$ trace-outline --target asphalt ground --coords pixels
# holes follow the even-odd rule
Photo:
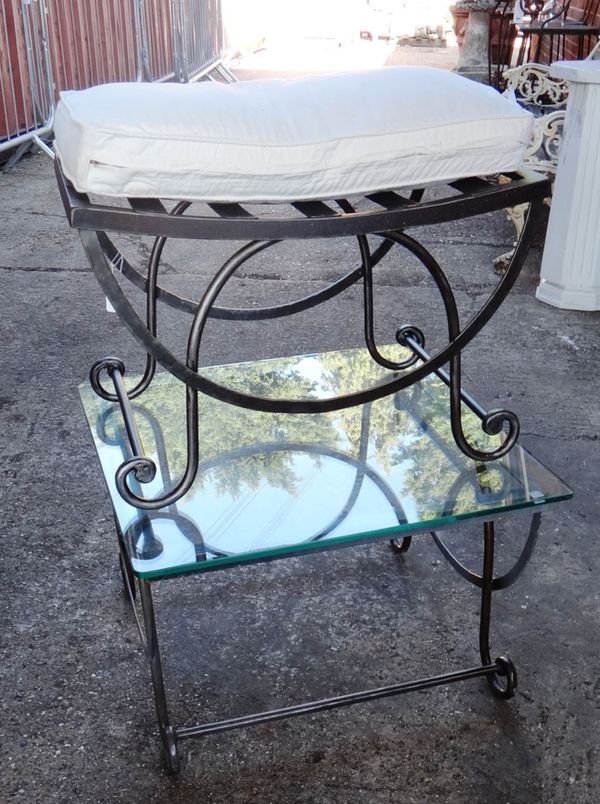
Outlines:
[[[306,802],[340,804],[396,802],[595,802],[600,784],[598,727],[600,723],[598,549],[598,380],[599,314],[554,309],[535,300],[544,232],[541,225],[526,266],[504,305],[465,353],[465,384],[486,407],[510,406],[521,417],[521,442],[576,490],[573,500],[545,510],[536,552],[516,586],[494,595],[493,654],[510,653],[519,672],[519,690],[510,702],[495,700],[481,679],[312,716],[211,736],[184,744],[184,770],[178,778],[168,778],[162,763],[145,657],[121,585],[110,507],[76,391],[96,358],[117,353],[134,371],[142,366],[141,356],[115,315],[108,313],[75,232],[67,226],[48,157],[37,153],[0,177],[3,212],[0,228],[1,333],[0,416],[1,606],[0,801],[29,803],[68,802]],[[393,555],[385,543],[159,584],[156,600],[174,722],[217,719],[477,663],[477,593],[444,563],[429,537],[420,536],[406,555]],[[206,333],[205,361],[216,363],[358,345],[362,343],[360,287],[298,319],[258,323],[251,331],[213,324]],[[479,307],[496,281],[492,259],[511,246],[514,231],[502,212],[424,231],[421,237],[450,274],[463,316]],[[323,278],[356,259],[350,243],[289,246],[280,259],[259,261],[228,290],[231,303],[288,299],[323,285]],[[375,275],[380,337],[388,335],[384,322],[421,321],[440,332],[438,293],[416,265],[388,260]],[[225,254],[224,244],[207,244],[189,254],[180,246],[167,253],[165,270],[172,288],[195,292]],[[527,518],[516,517],[504,525],[499,539],[509,555],[528,528]],[[460,554],[479,560],[475,530],[453,536]],[[143,258],[149,245],[136,240],[129,247]],[[176,321],[166,320],[166,329],[177,344]]]

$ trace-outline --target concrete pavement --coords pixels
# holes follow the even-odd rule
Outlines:
[[[535,301],[543,229],[513,293],[464,358],[468,385],[489,408],[509,403],[522,419],[522,442],[575,489],[574,501],[548,508],[535,555],[517,585],[495,597],[494,653],[509,652],[519,671],[519,692],[511,702],[495,701],[479,681],[193,741],[186,745],[186,766],[179,780],[164,776],[145,660],[121,587],[109,505],[76,393],[92,362],[103,354],[117,354],[135,368],[141,366],[140,354],[113,314],[109,315],[76,236],[66,225],[48,157],[35,154],[1,177],[0,288],[2,353],[0,375],[2,637],[0,647],[0,801],[23,804],[122,802],[210,802],[215,804],[487,802],[491,804],[594,802],[600,785],[600,748],[598,480],[600,314],[556,310]],[[405,557],[393,556],[384,543],[330,554],[314,556],[173,582],[158,592],[161,630],[167,635],[165,660],[175,722],[217,718],[435,672],[477,661],[476,596],[440,558],[429,538],[421,537]],[[293,328],[287,321],[261,323],[252,336],[231,338],[217,325],[207,333],[207,352],[213,362],[360,344],[360,293],[358,287]],[[427,244],[451,272],[463,314],[480,305],[493,282],[492,259],[512,243],[512,227],[499,212],[484,226],[474,220],[427,231]],[[287,298],[317,286],[322,276],[321,256],[303,243],[291,249],[285,263],[264,263],[232,287],[232,301]],[[435,291],[413,265],[399,273],[389,265],[376,274],[383,318],[427,319],[437,303]],[[200,275],[221,259],[221,245],[198,251],[199,275],[175,253],[167,257],[169,281],[176,287],[196,287]],[[506,526],[501,540],[509,550],[528,523],[517,517]],[[327,271],[348,258],[345,243],[328,255]],[[194,715],[186,717],[184,702],[192,700]]]

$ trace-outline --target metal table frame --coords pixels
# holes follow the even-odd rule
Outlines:
[[[403,389],[435,372],[449,387],[452,433],[459,448],[474,461],[492,460],[508,454],[518,438],[519,424],[516,414],[506,410],[485,411],[461,387],[461,350],[481,331],[508,294],[519,273],[531,243],[535,222],[550,188],[547,179],[527,170],[509,174],[507,183],[474,178],[451,182],[447,195],[424,202],[421,188],[406,196],[389,190],[368,195],[368,210],[352,199],[292,203],[293,215],[260,215],[239,204],[209,204],[209,214],[186,214],[191,204],[179,201],[170,211],[157,199],[129,199],[129,207],[92,203],[86,195],[76,192],[63,175],[58,159],[55,166],[60,192],[70,224],[79,230],[85,251],[101,287],[122,320],[147,353],[146,371],[134,388],[127,391],[123,379],[125,365],[117,357],[106,358],[93,365],[90,376],[93,389],[103,399],[120,405],[131,451],[116,473],[117,490],[125,501],[142,510],[153,511],[174,505],[190,489],[199,467],[198,422],[198,392],[253,410],[294,413],[326,412],[371,402]],[[198,354],[206,321],[210,316],[228,320],[265,320],[306,310],[337,295],[360,280],[364,287],[364,338],[372,360],[393,371],[389,379],[360,392],[324,399],[278,399],[258,397],[216,384],[198,373]],[[523,550],[512,570],[500,577],[494,575],[494,521],[483,522],[484,555],[482,573],[475,573],[463,566],[437,534],[433,536],[444,557],[468,581],[481,589],[479,632],[480,666],[218,722],[174,728],[169,720],[150,581],[135,576],[117,525],[124,583],[132,602],[138,585],[143,615],[143,637],[150,662],[157,714],[168,770],[179,771],[178,740],[342,706],[477,677],[485,677],[494,695],[507,699],[515,694],[517,678],[514,666],[507,656],[490,659],[491,592],[512,585],[529,559],[538,533],[541,514],[536,511]],[[530,204],[527,219],[508,269],[482,307],[465,325],[461,325],[453,290],[446,274],[431,253],[406,230],[524,204]],[[218,296],[229,278],[252,256],[284,239],[356,236],[361,264],[319,292],[276,307],[235,309],[218,306]],[[397,341],[408,348],[412,356],[401,362],[390,361],[379,351],[374,334],[373,270],[394,245],[413,253],[433,279],[443,301],[449,342],[432,356],[425,349],[425,334],[414,325],[404,324],[397,329]],[[187,465],[182,477],[165,493],[149,499],[131,488],[130,482],[141,488],[156,475],[157,466],[143,454],[132,401],[150,386],[158,362],[186,386]],[[158,281],[162,252],[168,238],[250,240],[216,271],[199,302],[181,297],[162,288]],[[185,363],[177,358],[157,337],[157,301],[192,315]],[[155,237],[146,275],[132,265],[109,238],[107,230]],[[500,446],[486,452],[470,444],[462,429],[461,409],[464,402],[480,416],[484,432],[502,435]],[[146,293],[146,320],[135,311],[114,271],[117,266],[121,274]],[[410,543],[410,535],[392,543],[395,550],[406,551]],[[373,235],[379,243],[373,250],[366,235]]]

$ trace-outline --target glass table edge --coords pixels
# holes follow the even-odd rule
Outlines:
[[[508,505],[487,515],[481,511],[450,515],[442,521],[438,520],[422,521],[415,525],[411,523],[373,531],[328,538],[325,543],[311,542],[238,554],[197,562],[174,566],[158,570],[140,571],[133,567],[130,555],[125,555],[134,574],[139,579],[148,581],[218,570],[222,568],[264,563],[290,557],[360,545],[401,537],[406,537],[448,528],[457,523],[471,520],[496,521],[511,513],[518,512],[525,513],[529,510],[535,511],[551,504],[567,501],[573,497],[573,491],[569,489],[569,493],[535,503],[527,502]]]
[[[566,501],[573,497],[574,491],[557,474],[521,445],[522,449],[532,460],[554,476],[565,489],[564,493],[557,494],[550,499],[530,500],[506,505],[491,511],[479,510],[412,522],[369,531],[362,531],[328,538],[324,541],[306,542],[235,554],[175,565],[163,568],[144,571],[135,568],[131,556],[126,552],[125,557],[135,576],[141,580],[155,580],[192,574],[199,574],[223,568],[259,563],[316,552],[320,552],[389,539],[400,538],[452,527],[456,523],[477,519],[485,521],[496,521],[511,513],[518,512],[524,513],[531,509],[539,509],[551,503]],[[85,392],[89,390],[89,380],[78,384],[78,394],[87,419],[87,413],[84,397]],[[235,365],[269,363],[274,358],[244,361]],[[111,490],[103,470],[102,477],[110,500]],[[93,441],[95,436],[92,425],[88,418],[88,428]],[[351,352],[355,349],[330,350],[334,353]],[[209,370],[220,366],[206,366]],[[290,357],[304,357],[303,354]]]

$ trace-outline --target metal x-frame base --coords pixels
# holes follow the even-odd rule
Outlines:
[[[463,578],[480,588],[479,637],[480,664],[472,667],[319,700],[301,703],[278,709],[264,711],[229,719],[188,726],[174,726],[170,721],[152,593],[152,581],[133,577],[133,573],[125,568],[129,566],[121,533],[119,539],[125,591],[135,612],[136,584],[138,589],[143,623],[137,619],[149,662],[157,717],[167,770],[176,774],[180,769],[179,741],[186,739],[337,708],[481,677],[485,677],[494,696],[503,699],[513,698],[517,688],[517,671],[511,659],[505,655],[491,659],[490,636],[492,601],[492,592],[510,587],[522,572],[531,556],[539,533],[541,514],[537,511],[532,518],[528,535],[520,555],[511,570],[500,576],[494,576],[495,540],[495,521],[484,521],[483,526],[483,558],[481,575],[468,570],[456,557],[436,532],[431,534],[441,553]],[[412,537],[405,537],[401,541],[391,540],[391,548],[397,552],[407,552]]]

